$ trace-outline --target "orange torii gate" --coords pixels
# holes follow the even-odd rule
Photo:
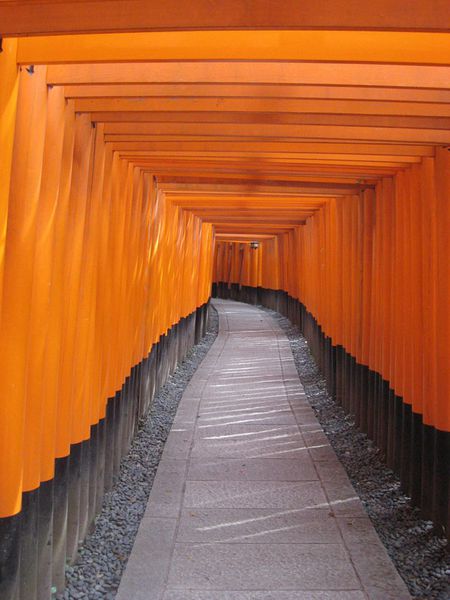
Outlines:
[[[450,428],[449,203],[450,43],[448,2],[410,2],[407,10],[387,0],[362,5],[352,0],[322,0],[307,7],[295,2],[272,3],[234,0],[211,11],[209,2],[196,0],[181,12],[178,2],[59,1],[55,2],[0,2],[0,257],[0,526],[4,532],[2,598],[47,599],[50,583],[62,588],[66,555],[73,560],[128,445],[137,422],[170,370],[202,332],[213,280],[216,293],[274,306],[302,325],[334,393],[382,449],[423,513],[448,529],[448,479],[446,471]],[[37,571],[44,563],[53,567],[39,580]],[[39,536],[31,535],[39,521]]]

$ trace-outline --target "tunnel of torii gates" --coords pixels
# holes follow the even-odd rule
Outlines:
[[[204,333],[210,294],[264,304],[281,312],[300,326],[327,380],[329,390],[376,443],[423,515],[448,530],[450,394],[450,5],[446,0],[393,2],[387,0],[245,1],[212,2],[77,1],[0,2],[0,385],[0,596],[3,600],[49,598],[51,588],[63,588],[65,561],[72,561],[114,479],[141,417],[175,365]]]

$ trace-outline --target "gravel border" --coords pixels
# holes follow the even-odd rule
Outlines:
[[[210,306],[207,333],[205,337],[194,347],[155,397],[149,413],[140,423],[138,432],[127,455],[123,458],[118,479],[113,488],[105,497],[102,510],[96,519],[94,532],[86,538],[80,548],[76,563],[68,567],[66,573],[66,589],[56,596],[56,600],[114,600],[135,539],[141,519],[144,513],[160,458],[180,400],[187,385],[215,340],[218,332],[218,314],[214,307]]]
[[[408,587],[412,597],[421,600],[450,600],[450,564],[447,541],[431,522],[421,519],[419,510],[411,505],[410,498],[401,492],[399,479],[384,463],[380,452],[364,433],[358,430],[351,415],[347,414],[328,394],[325,381],[310,351],[306,341],[297,328],[289,320],[273,310],[258,306],[274,318],[289,339],[297,369],[308,399],[333,448],[345,469],[391,559]]]

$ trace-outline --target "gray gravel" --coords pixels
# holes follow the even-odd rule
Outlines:
[[[103,508],[96,520],[94,532],[80,546],[78,560],[66,570],[66,589],[56,596],[56,600],[111,600],[115,598],[118,587],[135,539],[140,522],[145,510],[157,467],[179,403],[185,388],[215,340],[218,330],[218,318],[216,310],[211,307],[209,313],[208,331],[202,341],[194,347],[155,397],[150,411],[140,424],[138,432],[127,455],[122,461],[118,479],[113,489],[105,497]]]
[[[410,498],[401,492],[399,479],[384,463],[380,452],[366,436],[358,430],[351,415],[347,414],[327,393],[325,381],[312,356],[305,339],[290,321],[272,310],[261,307],[276,320],[289,339],[299,375],[310,403],[330,442],[343,465],[369,516],[397,569],[407,585],[413,598],[424,600],[450,600],[450,563],[447,542],[442,533],[435,530],[433,523],[420,518],[419,510],[411,505]]]

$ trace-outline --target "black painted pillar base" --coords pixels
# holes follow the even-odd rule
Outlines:
[[[15,600],[18,594],[19,588],[19,575],[21,527],[21,522],[23,517],[22,513],[13,516],[0,519],[0,598],[3,600]]]
[[[52,585],[58,592],[64,588],[65,576],[66,552],[67,536],[68,506],[69,476],[69,456],[62,458],[58,458],[55,462],[55,471],[53,491],[53,543],[52,552],[53,556],[52,565]]]

